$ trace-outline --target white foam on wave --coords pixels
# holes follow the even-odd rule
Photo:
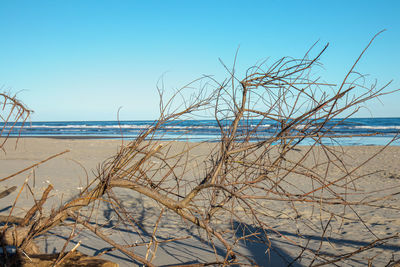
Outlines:
[[[73,128],[78,129],[121,129],[119,128],[128,129],[142,129],[150,127],[152,125],[32,125],[26,128],[36,128],[57,129],[69,129]]]
[[[354,126],[355,129],[375,129],[379,130],[392,129],[396,129],[400,130],[400,126],[397,126],[394,125],[390,126]]]
[[[25,128],[36,129],[83,129],[81,130],[88,129],[146,129],[152,126],[153,125],[148,124],[140,125],[136,125],[132,124],[134,125],[31,125]],[[162,128],[167,129],[188,129],[186,130],[195,129],[219,129],[219,127],[217,126],[190,125],[181,125],[183,126],[176,125],[172,126],[164,125],[166,126],[162,126]],[[11,126],[6,126],[6,130],[7,128],[11,128]]]

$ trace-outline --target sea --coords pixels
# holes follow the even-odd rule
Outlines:
[[[156,123],[151,120],[136,120],[134,121],[60,121],[26,122],[23,127],[18,123],[0,124],[2,131],[1,136],[22,137],[79,138],[93,138],[134,139]],[[324,126],[321,132],[334,138],[322,138],[323,143],[329,145],[342,145],[346,146],[365,145],[385,145],[389,143],[392,145],[400,146],[400,140],[396,138],[400,133],[400,118],[395,118],[364,118],[334,119]],[[216,120],[183,120],[181,121],[175,121],[164,124],[151,138],[159,140],[169,140],[196,142],[204,141],[215,142],[221,140],[221,134],[220,127]],[[252,131],[251,137],[251,141],[255,141],[264,140],[270,138],[278,133],[282,126],[275,121],[263,120],[246,121],[246,124],[239,125],[239,135]],[[299,133],[313,131],[318,125],[318,123],[310,127],[307,125],[298,125],[296,129]],[[305,139],[301,141],[301,145],[308,145],[314,142],[312,139]],[[219,123],[226,130],[231,121],[226,120]],[[372,135],[370,136],[352,136],[354,135]]]

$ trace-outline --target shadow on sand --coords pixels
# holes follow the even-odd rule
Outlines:
[[[198,264],[215,259],[214,252],[222,259],[226,256],[226,251],[222,244],[216,243],[214,249],[210,243],[199,234],[196,234],[196,230],[177,226],[175,231],[190,235],[190,239],[179,240],[160,244],[157,252],[157,256],[153,263],[159,266],[172,266],[178,264]],[[239,241],[238,252],[250,259],[247,263],[252,265],[255,264],[259,266],[301,266],[295,259],[295,258],[279,247],[279,245],[273,241],[270,250],[268,247],[266,240],[262,240],[250,237],[247,241]],[[115,251],[110,252],[106,254],[108,259],[118,263],[122,266],[131,266],[132,263],[138,264],[122,253]],[[235,222],[234,226],[237,238],[257,232],[257,229],[251,225]],[[101,227],[106,231],[111,228],[125,236],[132,235],[138,237],[138,233],[125,228],[116,226],[112,221],[108,224]],[[81,244],[81,249],[85,249],[85,253],[90,254],[95,256],[113,248],[105,245],[101,248],[96,248],[85,244]],[[53,235],[66,241],[67,237],[54,232]],[[138,254],[144,255],[145,251],[141,248],[135,249]],[[90,233],[86,233],[89,239],[98,238]],[[141,232],[142,237],[151,238],[146,232]],[[158,241],[165,241],[166,239],[158,237]],[[70,241],[74,245],[77,241]],[[231,265],[235,267],[241,265]],[[96,241],[99,246],[101,244]]]
[[[247,256],[253,260],[256,265],[261,266],[302,266],[297,262],[297,258],[294,258],[293,255],[290,255],[275,242],[272,240],[270,240],[272,246],[268,247],[268,241],[265,236],[261,230],[251,225],[235,221],[233,224],[235,231],[236,238],[247,236],[246,240],[243,239],[239,241],[242,248],[248,252]]]

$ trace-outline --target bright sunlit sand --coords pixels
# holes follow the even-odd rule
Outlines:
[[[121,140],[82,139],[21,138],[15,151],[13,140],[7,146],[7,154],[2,153],[0,163],[0,177],[4,177],[23,167],[28,166],[67,149],[71,151],[39,167],[34,173],[28,172],[2,183],[2,189],[22,184],[28,176],[33,192],[42,192],[50,183],[55,187],[45,208],[57,207],[62,199],[66,200],[78,194],[91,178],[101,162],[117,152],[121,144]],[[240,251],[262,266],[283,266],[289,263],[299,255],[302,250],[293,245],[290,241],[304,243],[306,240],[297,236],[298,229],[312,243],[311,247],[318,247],[321,240],[319,230],[320,224],[329,221],[328,217],[320,218],[317,204],[313,209],[298,207],[299,215],[296,215],[292,209],[282,206],[282,208],[271,206],[266,200],[265,209],[275,216],[268,221],[273,229],[282,233],[286,238],[279,237],[276,233],[270,232],[273,248],[269,256],[266,245],[247,242],[240,244]],[[353,252],[356,247],[368,245],[373,239],[372,233],[379,238],[385,238],[400,231],[400,213],[373,206],[354,207],[364,220],[363,224],[350,212],[345,215],[342,222],[337,221],[328,228],[329,236],[322,248],[322,252],[342,254]],[[183,262],[212,261],[215,257],[213,252],[196,230],[186,226],[188,223],[171,213],[161,222],[163,226],[160,235],[165,237],[174,236],[177,241],[160,246],[153,263],[157,265],[175,264]],[[373,197],[385,196],[393,192],[398,192],[400,177],[400,147],[392,145],[361,169],[359,173],[373,173],[364,177],[357,183],[361,192],[374,192]],[[120,200],[130,209],[134,216],[138,215],[144,228],[151,231],[153,226],[154,218],[158,216],[156,202],[146,201],[140,195],[121,190],[119,194]],[[116,217],[109,217],[110,209],[109,205],[103,205],[92,218],[93,223],[105,224],[103,229],[110,232],[115,240],[122,243],[126,241],[140,244],[141,238],[137,232],[124,232],[124,227]],[[371,252],[367,250],[345,264],[357,266],[373,258],[374,266],[384,266],[393,255],[397,255],[400,245],[397,240],[391,240]],[[110,246],[92,233],[79,227],[79,234],[68,246],[69,250],[80,240],[82,244],[79,250],[87,255],[97,255]],[[60,250],[71,230],[67,227],[58,227],[45,237],[37,241],[45,254]],[[348,167],[357,166],[382,147],[376,146],[353,146],[344,148],[347,154]],[[32,205],[32,198],[25,192],[17,201],[14,216],[22,215]],[[122,266],[131,266],[131,260],[122,253],[114,251],[102,256]],[[7,215],[18,192],[15,192],[1,200],[2,215]],[[202,144],[190,153],[200,155],[206,155],[211,144]],[[399,205],[399,194],[385,199],[385,205]],[[235,221],[228,218],[221,218],[221,227],[227,227]],[[304,252],[304,259],[299,263],[307,265],[313,257]],[[185,144],[177,142],[173,145],[178,148]],[[135,252],[144,253],[144,248],[137,248]],[[298,157],[298,152],[292,154],[293,159]],[[307,220],[308,227],[299,220]],[[293,219],[300,216],[298,223]],[[120,233],[111,231],[121,229]],[[305,186],[299,182],[298,187]],[[301,151],[307,147],[299,147]],[[347,201],[352,201],[351,195]]]

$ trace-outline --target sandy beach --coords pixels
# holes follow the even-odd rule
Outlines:
[[[400,267],[400,74],[399,70],[400,16],[400,1],[341,2],[337,1],[226,1],[21,1],[5,0],[0,2],[0,89],[0,266],[44,267],[91,266],[114,267],[118,266],[179,267],[228,266],[369,266]]]
[[[348,209],[356,209],[363,222],[351,212],[344,213],[343,219],[332,221],[326,231],[326,236],[321,244],[321,227],[332,218],[322,217],[318,210],[319,206],[299,202],[296,215],[291,209],[277,207],[270,201],[261,204],[269,215],[268,222],[272,230],[281,233],[284,237],[271,232],[272,251],[262,244],[247,242],[239,243],[239,251],[256,262],[259,266],[285,266],[297,258],[302,250],[291,242],[306,244],[310,247],[320,247],[320,251],[329,254],[344,255],[364,246],[377,239],[383,239],[400,233],[400,195],[395,193],[400,192],[400,146],[389,146],[356,173],[361,174],[368,174],[357,180],[357,190],[361,193],[369,192],[375,198],[390,196],[382,200],[378,206],[349,206]],[[1,191],[16,185],[18,189],[8,196],[0,200],[0,215],[9,215],[20,188],[26,179],[37,199],[49,183],[55,187],[44,207],[44,211],[57,208],[59,204],[77,195],[96,174],[101,163],[115,154],[121,145],[122,140],[110,139],[67,139],[45,138],[20,138],[15,149],[15,139],[10,139],[0,157],[0,179],[58,153],[68,150],[69,152],[0,183]],[[159,225],[160,239],[171,237],[178,238],[173,242],[160,243],[153,264],[162,265],[184,263],[196,263],[215,260],[214,252],[205,239],[198,231],[173,213],[166,213]],[[143,235],[152,230],[159,213],[159,204],[131,191],[121,189],[115,192],[135,218],[139,218],[143,229],[127,232],[116,216],[110,212],[111,207],[106,203],[102,203],[95,212],[92,223],[103,224],[103,228],[113,239],[132,244],[140,243]],[[358,254],[347,261],[339,262],[338,266],[366,266],[370,260],[373,266],[385,266],[391,259],[400,260],[400,239],[391,239],[378,247]],[[77,243],[82,242],[78,250],[89,255],[98,255],[112,246],[82,227],[78,226],[74,237],[67,248],[71,249]],[[64,225],[53,230],[44,237],[40,237],[37,241],[43,253],[59,252],[72,229],[73,221],[67,221]],[[364,162],[381,148],[380,146],[350,146],[341,148],[345,154],[344,159],[349,169]],[[32,206],[33,198],[24,190],[19,198],[11,215],[22,216]],[[102,255],[102,258],[115,262],[122,266],[132,266],[132,261],[122,253],[111,249],[109,253]],[[200,156],[208,153],[212,144],[201,144],[190,153],[198,154],[196,162],[202,161]],[[302,260],[294,261],[294,266],[306,266],[313,260],[313,254],[303,253]],[[236,222],[228,218],[221,218],[220,227],[226,229]],[[137,245],[134,252],[145,257],[146,249]],[[294,158],[306,147],[300,147],[290,155]],[[172,145],[178,149],[187,144],[176,142]],[[247,229],[252,230],[252,221],[247,221]],[[299,188],[306,188],[310,185],[298,183]],[[386,209],[389,205],[398,209]],[[287,179],[296,179],[295,175]],[[354,192],[354,199],[359,196]],[[216,247],[217,255],[220,248]]]

